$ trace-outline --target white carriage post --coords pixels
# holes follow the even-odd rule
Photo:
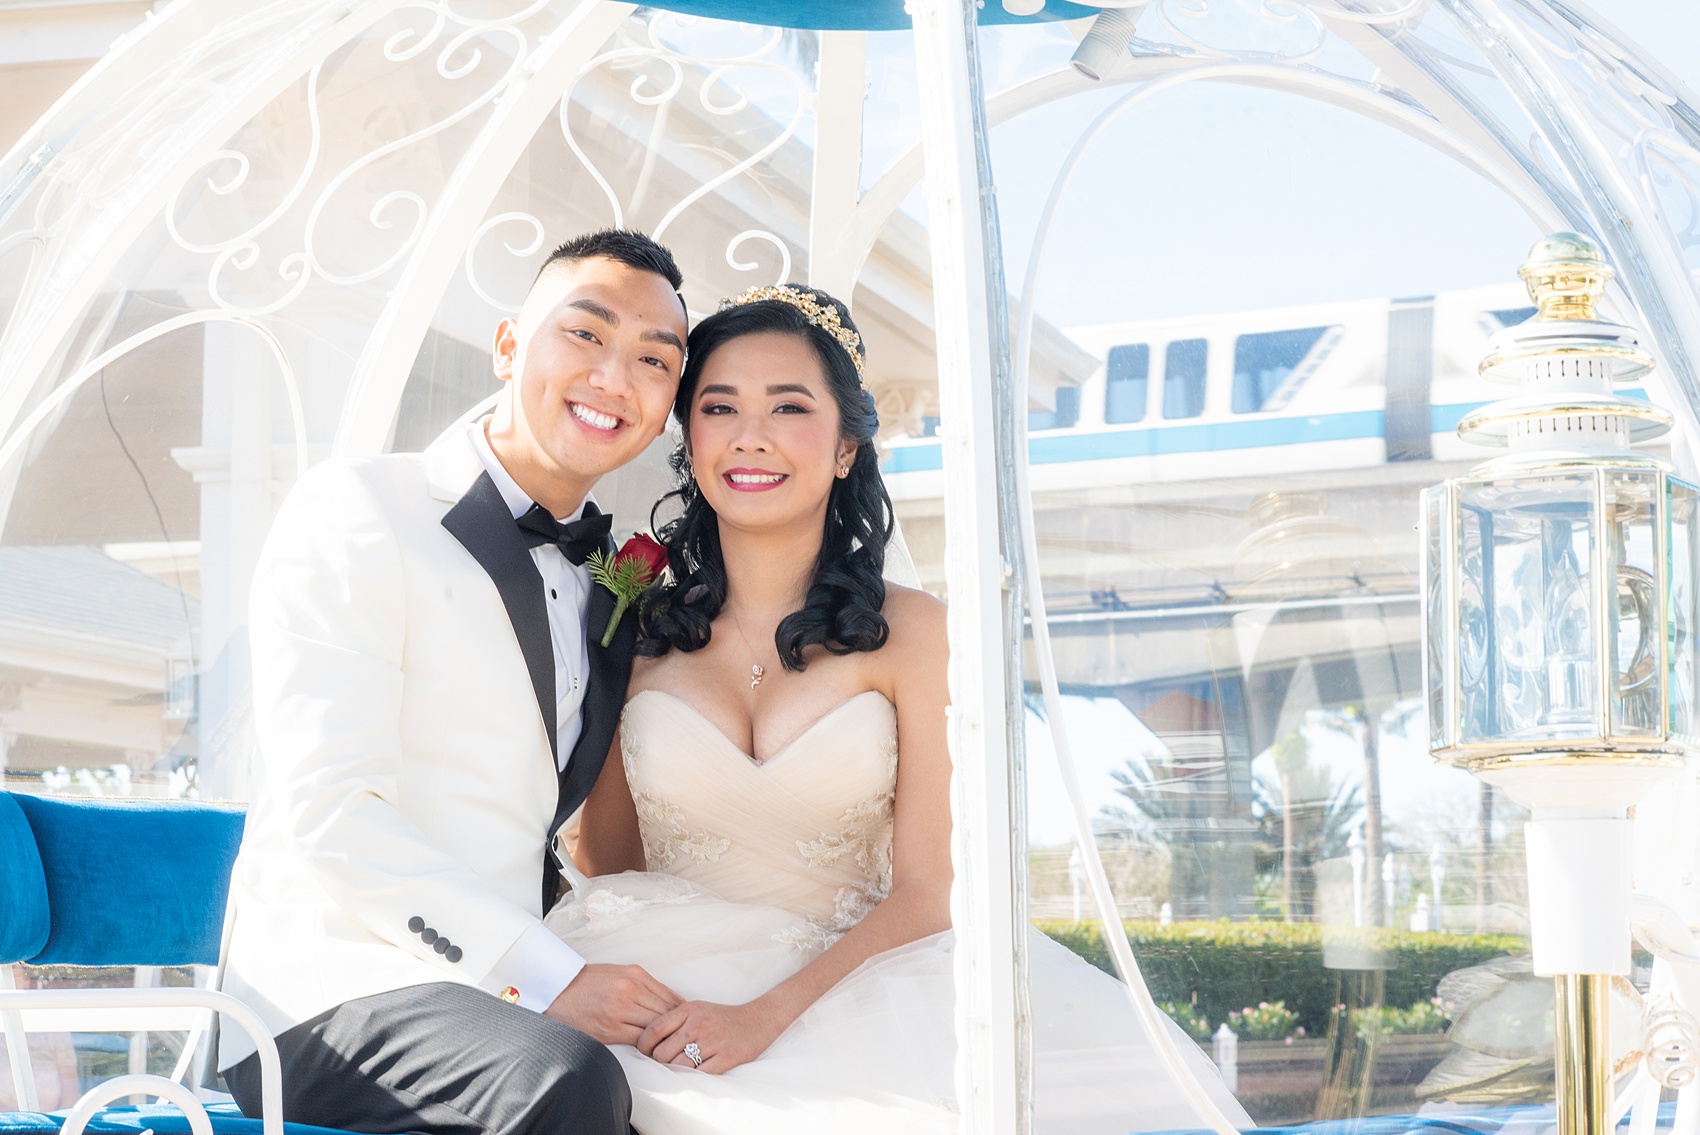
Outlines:
[[[949,606],[953,848],[952,921],[956,931],[957,1088],[963,1135],[1027,1133],[1031,1123],[1031,1030],[1027,1005],[1023,727],[1018,517],[1011,478],[1015,456],[1013,440],[1014,390],[1008,379],[1007,318],[979,65],[974,0],[916,0],[912,3],[932,254]]]

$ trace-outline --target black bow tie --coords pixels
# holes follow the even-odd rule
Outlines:
[[[557,546],[568,561],[575,565],[583,565],[591,554],[604,550],[611,529],[612,515],[602,513],[595,504],[587,501],[581,519],[562,524],[540,505],[536,505],[515,520],[530,548],[551,543]]]

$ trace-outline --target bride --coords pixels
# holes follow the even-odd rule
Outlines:
[[[646,1135],[955,1132],[949,780],[944,606],[927,594],[882,579],[893,515],[872,444],[878,420],[863,381],[864,347],[845,307],[827,294],[796,286],[755,289],[697,325],[673,411],[685,438],[674,458],[682,515],[662,531],[673,574],[644,607],[636,660],[616,746],[582,813],[573,892],[549,915],[548,925],[590,962],[637,963],[688,1001],[654,1019],[633,1046],[614,1047],[633,1090],[633,1126]],[[1031,936],[1037,1132],[1079,1135],[1198,1126],[1115,981],[1036,933]],[[1198,1049],[1181,1040],[1227,1114],[1251,1124]]]

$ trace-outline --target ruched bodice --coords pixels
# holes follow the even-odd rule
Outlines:
[[[755,762],[683,698],[651,689],[635,695],[625,708],[620,735],[625,770],[637,810],[648,869],[685,878],[732,902],[781,908],[797,915],[797,925],[784,932],[796,945],[825,948],[856,923],[890,890],[893,804],[898,753],[895,710],[883,694],[871,690],[852,696],[814,722],[765,761]]]

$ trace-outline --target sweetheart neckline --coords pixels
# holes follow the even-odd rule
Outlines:
[[[626,702],[628,707],[644,696],[650,694],[660,695],[680,705],[700,721],[731,751],[744,759],[745,763],[757,770],[765,769],[786,755],[820,726],[852,703],[871,694],[892,705],[881,690],[869,689],[848,696],[805,726],[765,760],[759,760],[736,744],[710,719],[686,698],[663,689],[649,688],[640,691]]]

